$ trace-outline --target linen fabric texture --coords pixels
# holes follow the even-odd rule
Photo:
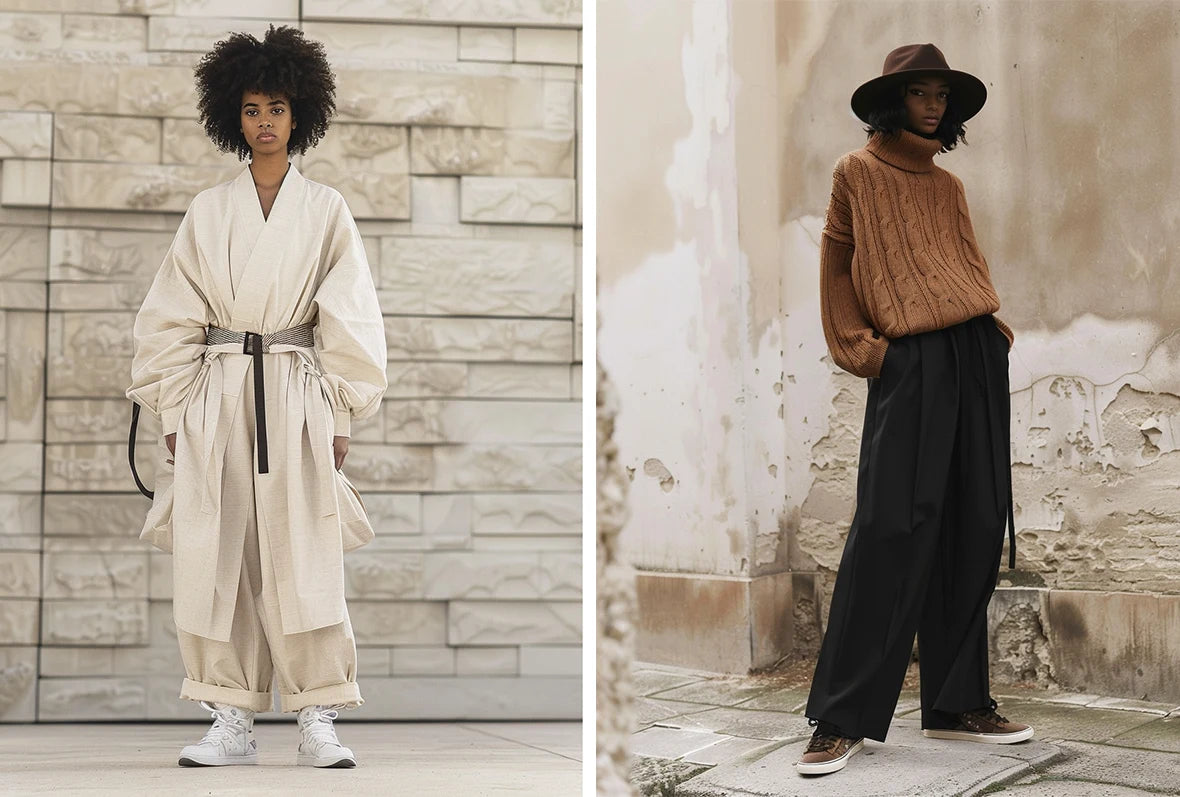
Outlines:
[[[834,167],[832,190],[820,243],[821,320],[829,352],[837,366],[860,377],[878,377],[886,350],[893,338],[945,328],[974,317],[996,313],[1000,306],[987,263],[976,242],[962,183],[954,174],[933,164],[933,158],[943,144],[902,129],[895,137],[874,132],[864,148],[845,154]],[[1012,346],[1014,335],[1009,326],[997,318],[993,320]]]
[[[272,578],[274,618],[265,628],[273,651],[277,635],[298,635],[347,623],[342,553],[370,541],[373,533],[358,492],[334,464],[332,435],[350,435],[351,421],[375,415],[387,386],[384,326],[362,239],[343,197],[335,189],[306,179],[292,163],[265,219],[248,166],[235,179],[200,192],[191,203],[135,319],[131,385],[125,394],[161,419],[164,434],[176,433],[174,466],[166,462],[167,450],[162,443],[155,496],[140,537],[173,554],[175,623],[180,633],[230,643],[236,620],[248,526],[243,513],[255,514],[258,550]],[[253,437],[241,434],[243,424],[253,429],[252,357],[233,345],[207,346],[205,329],[209,324],[235,331],[268,334],[306,323],[316,323],[314,348],[276,344],[263,358],[270,470],[258,474]],[[236,496],[243,483],[252,491],[252,511]]]

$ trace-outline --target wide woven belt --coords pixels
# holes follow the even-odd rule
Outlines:
[[[254,387],[256,426],[256,446],[258,454],[258,472],[264,474],[269,472],[265,404],[265,393],[262,358],[263,354],[270,353],[271,346],[280,345],[305,347],[310,348],[314,346],[314,322],[263,335],[251,332],[237,332],[210,325],[206,330],[206,343],[210,346],[242,343],[242,353],[253,355]]]

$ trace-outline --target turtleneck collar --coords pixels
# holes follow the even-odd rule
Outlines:
[[[940,139],[928,139],[903,128],[897,136],[887,136],[881,133],[875,133],[869,138],[866,149],[878,158],[891,165],[909,172],[930,172],[933,168],[933,157],[943,147]]]

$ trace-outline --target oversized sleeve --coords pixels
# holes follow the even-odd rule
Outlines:
[[[851,269],[855,246],[853,234],[851,195],[845,172],[845,160],[840,160],[833,173],[833,185],[820,244],[820,296],[822,326],[830,354],[839,367],[857,376],[874,377],[879,375],[889,341],[873,328],[862,310],[854,288]]]
[[[317,306],[316,348],[323,370],[334,415],[334,435],[351,436],[351,419],[363,419],[376,415],[387,386],[387,353],[383,321],[374,282],[360,233],[343,197],[337,197],[330,215],[326,246],[327,272],[318,286],[314,302]]]
[[[160,418],[164,436],[176,432],[182,406],[203,363],[206,340],[205,328],[211,319],[211,311],[199,279],[199,259],[193,220],[195,200],[183,217],[172,242],[136,316],[133,327],[133,354],[130,385],[125,395]]]

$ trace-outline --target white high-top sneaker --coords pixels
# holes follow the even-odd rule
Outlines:
[[[255,715],[254,711],[226,704],[201,701],[201,705],[212,713],[214,724],[199,743],[182,748],[178,764],[181,766],[257,765],[257,746],[252,734],[252,727]]]
[[[303,708],[298,713],[298,720],[301,731],[301,741],[298,749],[297,764],[320,767],[337,768],[350,768],[356,766],[356,760],[352,751],[339,743],[332,721],[338,717],[338,711],[343,705],[327,706],[316,705]]]

